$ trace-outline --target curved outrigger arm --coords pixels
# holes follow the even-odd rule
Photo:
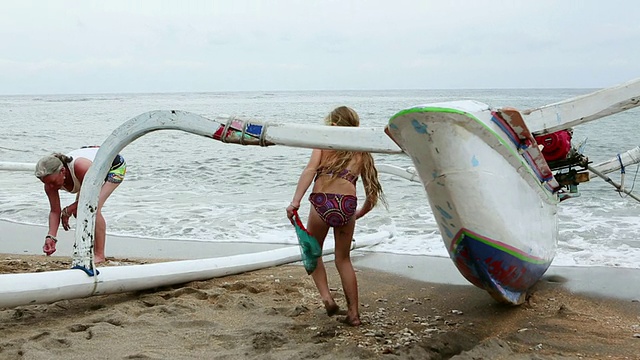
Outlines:
[[[402,153],[401,149],[385,134],[382,128],[370,127],[334,127],[321,125],[275,124],[251,120],[244,120],[232,117],[219,117],[214,120],[189,112],[173,110],[146,112],[129,120],[120,126],[102,143],[92,165],[85,176],[78,203],[77,224],[73,254],[73,268],[82,269],[90,275],[95,275],[95,264],[93,258],[93,244],[99,192],[113,159],[127,145],[145,134],[159,130],[179,130],[228,143],[263,146],[276,145],[284,145],[293,147],[361,151],[384,153]]]

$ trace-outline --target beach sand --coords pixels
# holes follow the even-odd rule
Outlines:
[[[325,314],[312,281],[301,266],[287,265],[242,274],[145,291],[60,301],[52,304],[23,306],[0,310],[0,359],[357,359],[625,359],[640,359],[640,331],[640,302],[573,294],[557,282],[541,281],[535,288],[527,303],[517,307],[499,305],[484,292],[472,286],[430,283],[367,268],[358,267],[362,326],[357,328],[347,326]],[[8,273],[68,269],[70,265],[69,257],[6,254],[0,256],[0,273]],[[328,271],[338,304],[345,305],[336,269],[329,262]],[[111,264],[139,264],[149,259],[111,259]]]
[[[630,269],[607,269],[581,275],[556,269],[536,285],[526,303],[516,307],[499,305],[485,292],[465,283],[448,259],[370,254],[353,258],[359,281],[362,327],[348,327],[325,313],[312,280],[300,265],[285,265],[225,277],[144,291],[59,301],[52,304],[22,306],[0,310],[0,359],[379,359],[640,359],[640,303],[635,295],[638,290],[638,271],[631,270],[625,286],[632,289],[632,295],[620,289],[616,297],[603,297],[598,281],[613,285],[625,282],[612,280]],[[7,232],[1,232],[0,245],[0,274],[69,269],[72,260],[67,256],[47,257],[31,253],[29,247],[41,246],[40,239],[24,241],[19,249],[5,250]],[[332,262],[328,262],[329,281],[339,306],[345,305],[338,275]],[[107,266],[149,263],[151,258],[111,258]],[[589,293],[572,287],[576,279],[589,279],[596,291]],[[124,249],[113,249],[119,242],[110,238],[107,248],[118,254]],[[24,227],[22,235],[42,232],[36,227]],[[0,229],[7,229],[7,223],[0,223]]]

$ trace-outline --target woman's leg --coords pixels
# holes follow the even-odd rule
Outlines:
[[[102,187],[99,195],[98,208],[96,215],[95,233],[94,252],[94,263],[100,263],[105,261],[105,252],[106,230],[106,222],[102,214],[102,208],[107,199],[120,184],[120,183],[105,182]]]
[[[355,326],[360,325],[359,308],[358,288],[356,275],[350,259],[350,255],[351,245],[354,233],[356,217],[352,217],[346,225],[334,229],[335,245],[335,264],[340,276],[348,307],[347,312],[346,323]]]
[[[335,315],[338,312],[339,308],[332,296],[329,288],[326,271],[322,257],[318,259],[317,267],[311,275],[320,294],[322,301],[329,316]],[[311,208],[307,225],[307,229],[319,243],[322,249],[329,227],[320,217],[316,211],[312,206]]]

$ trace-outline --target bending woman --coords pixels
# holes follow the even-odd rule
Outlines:
[[[356,221],[370,211],[380,198],[384,203],[382,188],[378,180],[378,176],[372,156],[366,152],[322,150],[314,149],[307,165],[300,176],[292,202],[286,209],[288,218],[292,221],[293,211],[299,209],[301,201],[312,182],[314,183],[309,199],[311,207],[306,228],[322,247],[330,227],[334,229],[335,247],[335,264],[340,276],[348,307],[345,320],[347,324],[354,326],[360,325],[358,292],[356,275],[350,259],[350,252]],[[336,315],[340,310],[329,290],[326,272],[321,256],[312,275],[328,315]],[[353,109],[343,106],[332,111],[325,120],[329,126],[359,126],[359,117]],[[362,207],[357,210],[356,183],[360,175],[362,177],[366,198]]]
[[[49,228],[43,248],[44,253],[48,256],[56,252],[57,235],[58,229],[61,221],[65,231],[69,229],[69,217],[77,215],[77,210],[79,194],[83,180],[97,153],[99,147],[93,146],[75,150],[66,155],[57,153],[43,157],[36,165],[35,174],[44,184],[44,189],[50,203]],[[126,163],[122,155],[117,155],[114,160],[100,191],[96,217],[94,247],[94,263],[105,262],[106,222],[101,211],[104,204],[107,199],[123,180],[126,172]],[[76,201],[63,209],[61,207],[59,193],[60,189],[77,195]]]

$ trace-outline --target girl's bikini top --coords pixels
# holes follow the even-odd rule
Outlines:
[[[358,179],[358,176],[353,175],[349,169],[344,169],[337,174],[337,177],[344,179],[350,182],[355,186]],[[331,176],[333,174],[329,172],[325,172],[323,167],[321,167],[317,169],[316,175],[314,179],[314,183],[317,180],[320,175],[327,175]]]

